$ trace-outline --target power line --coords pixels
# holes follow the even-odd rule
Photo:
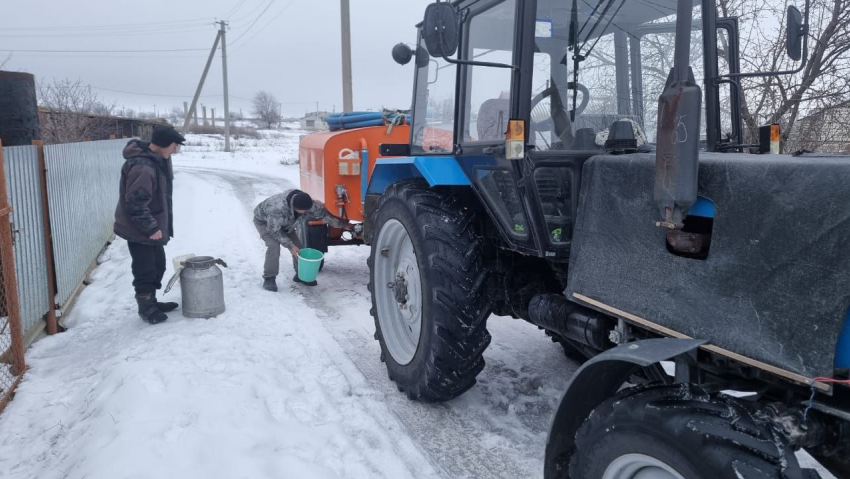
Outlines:
[[[5,51],[14,53],[18,52],[27,53],[153,53],[176,52],[201,51],[205,51],[208,49],[201,49],[197,48],[191,49],[172,49],[150,50],[56,50],[16,49],[10,49],[0,49],[0,51]]]
[[[241,49],[244,45],[248,44],[277,19],[281,15],[287,10],[289,6],[293,4],[295,0],[292,0],[286,4],[281,11],[280,11],[266,24],[252,36],[245,41],[237,48],[233,50],[233,54],[234,53]]]
[[[273,0],[269,0],[268,4],[263,10],[245,30],[245,31],[230,44],[235,45],[239,40],[247,34],[250,30],[268,10],[273,4]]]
[[[262,7],[263,3],[263,0],[261,0],[259,4],[247,14],[234,20],[235,21],[229,22],[232,24],[240,23],[244,20],[253,16],[255,12],[259,11]]]
[[[221,18],[223,18],[227,19],[238,11],[240,7],[244,4],[246,0],[241,0],[236,6],[236,7],[232,9],[226,14]]]
[[[168,28],[175,28],[179,26],[194,25],[202,25],[211,22],[212,18],[200,18],[190,20],[159,22],[150,25],[137,23],[129,24],[107,24],[83,26],[76,25],[71,27],[65,26],[48,26],[44,25],[27,27],[3,27],[4,31],[39,31],[49,30],[58,32],[71,31],[114,30],[146,30]]]
[[[191,33],[205,31],[209,31],[209,27],[205,28],[196,28],[177,30],[171,29],[160,31],[116,32],[104,32],[86,33],[82,32],[74,33],[51,33],[31,34],[27,33],[23,34],[0,34],[1,38],[20,38],[27,37],[40,38],[59,37],[63,38],[72,37],[104,37],[127,36],[138,36],[155,34],[158,35],[169,35]]]
[[[89,53],[61,54],[63,53],[43,53],[37,52],[23,53],[19,51],[12,51],[13,57],[50,58],[52,59],[76,61],[82,58],[87,58],[117,60],[130,60],[137,61],[140,59],[164,59],[162,54],[143,53],[139,54],[115,54]],[[193,59],[202,58],[201,54],[179,53],[174,53],[167,56],[168,60]]]
[[[121,90],[105,88],[94,86],[92,84],[91,88],[96,90],[109,92],[126,94],[142,96],[159,97],[180,98],[187,98],[193,95],[180,95],[166,94],[146,93]],[[203,95],[207,97],[220,96],[224,96],[222,95]]]
[[[180,95],[166,94],[148,93],[114,89],[104,88],[91,85],[91,88],[95,90],[134,95],[155,97],[172,98],[188,98],[193,95]],[[312,105],[314,102],[277,102],[283,105]],[[207,98],[212,98],[223,97],[223,94],[203,94],[200,96]],[[230,94],[230,97],[246,101],[253,101],[253,99]]]

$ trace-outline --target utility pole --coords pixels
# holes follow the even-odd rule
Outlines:
[[[352,74],[351,57],[350,22],[350,15],[349,0],[341,0],[341,26],[342,48],[343,98],[343,112],[353,112]]]
[[[184,101],[183,103],[184,117],[188,114],[188,102]]]
[[[212,126],[214,129],[216,125],[215,122],[215,108],[211,108],[211,118]]]
[[[230,152],[230,122],[229,103],[228,82],[227,65],[226,42],[226,29],[227,23],[224,21],[220,21],[220,26],[219,35],[221,39],[222,57],[223,82],[224,96],[225,145],[224,152]]]
[[[197,124],[197,111],[196,109],[198,100],[211,64],[213,59],[221,37],[221,31],[217,32],[215,40],[206,64],[188,112],[185,118],[182,133],[187,133],[191,115],[194,113],[196,126]]]
[[[202,104],[203,118],[203,125],[206,126],[208,125],[207,116],[207,110],[206,106]]]

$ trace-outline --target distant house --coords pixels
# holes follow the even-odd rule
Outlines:
[[[786,151],[795,151],[801,149],[807,149],[813,151],[836,153],[850,153],[850,101],[832,108],[816,112],[799,120],[788,141],[791,145],[790,149],[786,148]]]
[[[301,125],[301,129],[306,130],[314,131],[327,130],[328,128],[325,118],[329,113],[325,111],[309,112],[307,115],[300,120]]]

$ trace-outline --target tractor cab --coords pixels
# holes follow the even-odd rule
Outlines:
[[[433,40],[434,18],[451,13],[433,13],[419,27],[419,44],[400,60],[414,59],[416,69],[409,155],[420,157],[454,157],[489,212],[508,248],[527,254],[565,261],[569,256],[583,163],[594,155],[609,153],[620,154],[654,150],[656,139],[658,102],[673,64],[676,39],[677,0],[629,1],[500,0],[487,2],[473,1],[437,4],[446,12],[453,10],[457,16],[449,22],[457,30]],[[703,68],[694,70],[696,84],[702,84],[705,77],[738,72],[736,48],[737,30],[734,20],[700,20],[700,1],[695,4],[689,59]],[[737,93],[726,84],[723,88],[711,86],[710,99],[700,113],[699,130],[687,132],[698,138],[702,151],[721,148],[720,131],[728,132],[726,143],[740,143],[740,119],[737,113]],[[719,30],[711,55],[704,55],[703,29],[707,26]],[[507,143],[511,119],[522,129],[521,142]],[[445,37],[457,37],[450,51],[433,51]]]

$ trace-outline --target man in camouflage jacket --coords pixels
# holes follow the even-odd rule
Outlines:
[[[254,223],[257,230],[267,247],[264,266],[264,289],[271,291],[277,291],[276,278],[279,272],[280,246],[289,249],[293,257],[293,264],[297,269],[297,256],[302,244],[296,232],[296,225],[303,216],[307,220],[320,220],[332,227],[352,231],[353,225],[347,221],[332,215],[321,202],[315,201],[306,193],[296,189],[292,189],[266,199],[257,206],[254,211]],[[296,273],[293,281],[300,282],[296,268]],[[317,284],[314,280],[310,283],[303,283],[311,286]]]

